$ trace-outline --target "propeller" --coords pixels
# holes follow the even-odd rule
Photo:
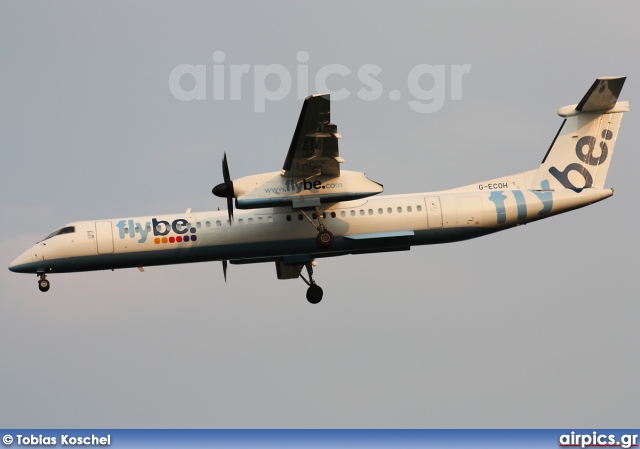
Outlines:
[[[233,207],[234,189],[233,182],[230,177],[226,154],[226,151],[224,154],[222,167],[223,171],[223,176],[224,182],[215,186],[211,192],[216,196],[227,199],[227,203],[230,225],[233,221]]]
[[[216,197],[226,198],[229,218],[229,224],[231,225],[233,221],[233,209],[234,187],[230,176],[226,154],[226,151],[224,154],[222,166],[223,176],[224,182],[215,186],[212,190],[212,192]],[[224,258],[222,261],[223,272],[225,283],[227,282],[227,271],[228,261]]]
[[[227,260],[222,259],[223,272],[225,283],[227,282]]]

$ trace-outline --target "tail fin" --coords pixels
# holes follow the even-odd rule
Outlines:
[[[603,77],[596,80],[578,105],[565,106],[557,111],[565,119],[559,130],[535,176],[532,187],[534,189],[551,190],[564,188],[578,190],[585,188],[603,188],[612,156],[623,113],[629,111],[629,102],[617,102],[626,77]]]

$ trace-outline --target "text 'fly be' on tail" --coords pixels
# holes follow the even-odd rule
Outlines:
[[[578,191],[585,188],[603,188],[613,153],[623,113],[629,111],[628,101],[617,102],[626,77],[603,77],[597,79],[580,102],[576,105],[565,106],[558,110],[558,114],[565,119],[535,176],[532,188],[538,190],[572,189]]]

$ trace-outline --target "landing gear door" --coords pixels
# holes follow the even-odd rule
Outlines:
[[[112,230],[112,225],[110,221],[105,221],[101,222],[95,222],[96,232],[96,236],[97,250],[98,254],[112,254],[114,251],[114,246]]]
[[[436,196],[432,197],[425,197],[425,202],[427,213],[428,228],[443,228],[443,223],[442,214],[439,197]]]

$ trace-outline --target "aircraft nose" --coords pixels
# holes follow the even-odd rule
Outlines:
[[[9,266],[9,270],[13,272],[26,272],[27,266],[32,263],[32,250],[28,249],[12,261]]]

